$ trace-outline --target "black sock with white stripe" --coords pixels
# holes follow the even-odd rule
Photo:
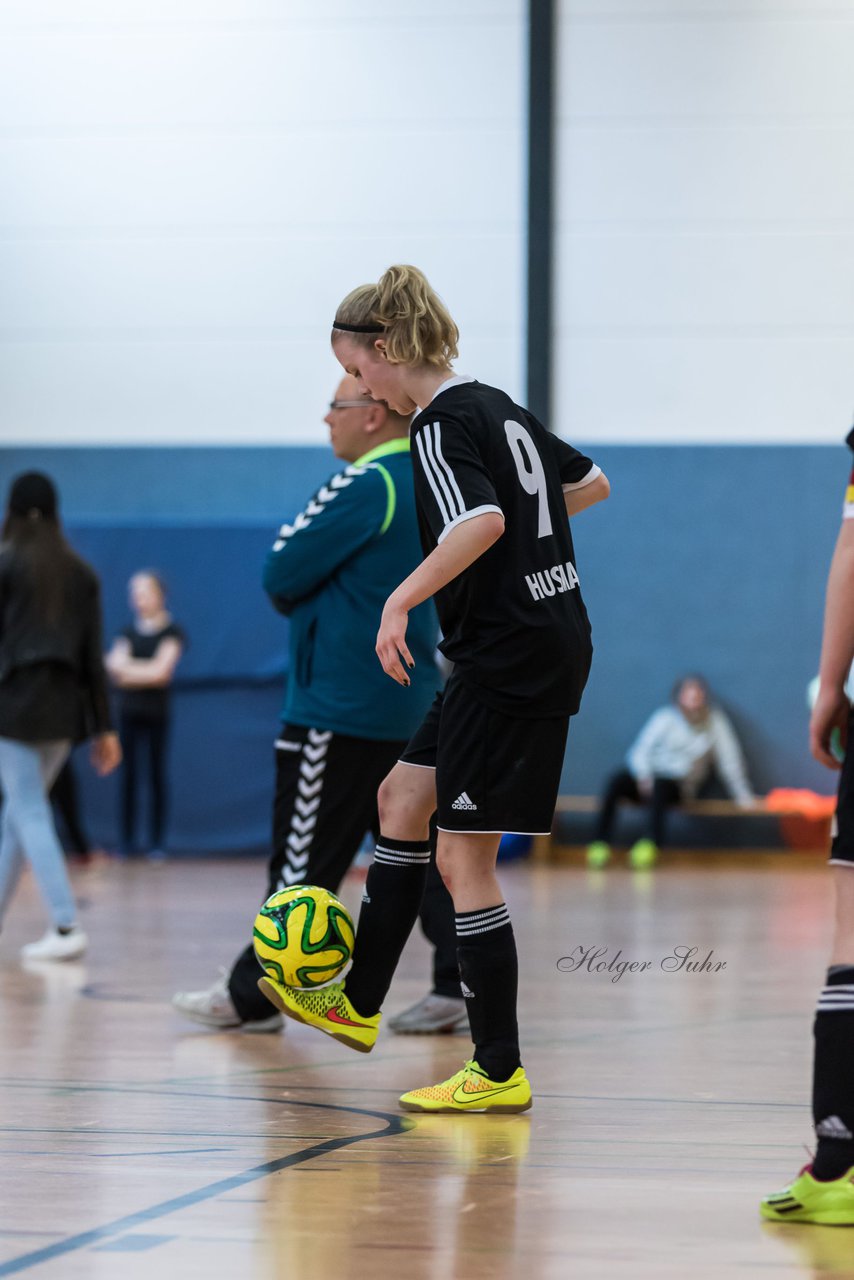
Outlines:
[[[387,838],[380,834],[373,862],[368,872],[360,912],[352,967],[346,978],[346,993],[355,1010],[362,1016],[371,1017],[379,1011],[385,999],[402,952],[417,919],[425,886],[431,846],[429,841],[409,841]]]
[[[518,979],[518,962],[514,935],[506,904],[455,914],[462,993],[465,999],[477,1063],[493,1081],[504,1081],[521,1065],[516,1012]]]
[[[840,1177],[854,1165],[854,1031],[854,966],[836,965],[828,970],[827,983],[819,998],[814,1028],[815,1046],[813,1086],[813,1116],[817,1141],[817,1149],[812,1168],[812,1175],[819,1180],[832,1180]]]

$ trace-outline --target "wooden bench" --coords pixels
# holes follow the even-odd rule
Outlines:
[[[731,799],[690,799],[675,806],[681,814],[700,817],[719,818],[749,818],[754,816],[768,819],[789,817],[806,821],[799,809],[769,811],[761,799],[750,805],[742,805]],[[559,796],[554,815],[593,813],[597,812],[601,803],[601,796]],[[547,862],[553,860],[556,842],[553,833],[534,837],[531,856],[536,860]],[[830,820],[823,824],[817,823],[813,824],[819,837],[815,847],[828,837]],[[620,803],[630,805],[628,800]]]

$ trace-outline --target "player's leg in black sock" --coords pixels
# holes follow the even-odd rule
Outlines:
[[[371,1017],[379,1011],[386,997],[399,960],[419,913],[430,856],[430,840],[403,840],[385,837],[381,832],[373,862],[368,872],[360,910],[353,965],[345,982],[347,995],[355,1010],[363,1017]]]
[[[827,974],[827,983],[819,998],[814,1028],[815,1049],[813,1087],[813,1116],[817,1141],[817,1149],[812,1169],[813,1176],[823,1181],[841,1177],[854,1163],[854,1051],[854,965],[832,965]]]
[[[444,997],[460,999],[460,977],[457,953],[457,941],[453,901],[437,869],[434,856],[428,868],[425,888],[419,916],[420,924],[425,936],[434,948],[433,967],[433,993]]]
[[[381,785],[378,798],[381,831],[373,863],[368,871],[359,919],[352,967],[345,980],[346,993],[355,1010],[364,1017],[371,1017],[381,1009],[406,942],[417,919],[422,900],[430,855],[429,821],[435,808],[435,773],[433,769],[398,763]]]
[[[504,1081],[521,1065],[516,1011],[518,979],[518,962],[514,935],[506,905],[502,903],[497,906],[456,913],[459,968],[477,1062],[490,1078],[497,1081]]]
[[[455,923],[462,994],[465,1000],[475,1052],[475,1062],[495,1081],[504,1081],[521,1065],[516,1011],[518,979],[518,965],[514,933],[495,873],[500,836],[494,833],[441,831],[439,835],[438,866],[455,903]]]

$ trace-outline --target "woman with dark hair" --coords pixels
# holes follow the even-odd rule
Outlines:
[[[91,763],[102,777],[117,767],[121,758],[120,742],[111,727],[102,654],[99,582],[93,570],[69,548],[60,528],[56,490],[47,475],[32,471],[18,476],[11,486],[0,546],[0,783],[4,797],[0,835],[0,923],[4,917],[26,859],[49,909],[52,925],[41,939],[21,949],[25,959],[58,960],[78,958],[86,949],[87,939],[79,924],[63,854],[53,822],[48,793],[74,742],[92,737]]]
[[[638,870],[653,865],[664,839],[666,810],[697,794],[714,766],[734,799],[747,807],[755,800],[746,774],[744,758],[731,721],[711,699],[709,686],[703,677],[692,673],[679,679],[673,687],[670,704],[653,713],[627,754],[625,766],[610,778],[604,794],[593,843],[587,849],[588,865],[602,868],[611,858],[610,840],[618,802],[623,799],[649,808],[649,834],[635,843],[629,852],[629,863]]]

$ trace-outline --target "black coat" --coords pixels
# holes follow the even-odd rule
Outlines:
[[[112,728],[102,648],[102,627],[99,583],[95,572],[75,555],[65,555],[60,606],[49,622],[37,610],[26,567],[10,544],[0,545],[0,736],[28,742],[64,739],[78,741]]]

